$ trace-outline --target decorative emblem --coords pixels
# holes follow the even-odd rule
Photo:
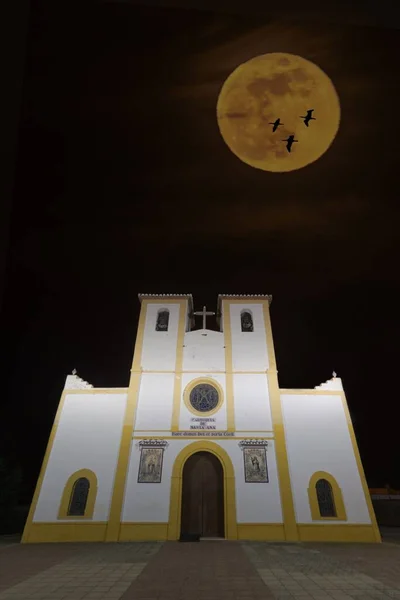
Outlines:
[[[191,390],[189,398],[191,406],[196,410],[200,412],[208,412],[216,408],[218,404],[219,399],[219,395],[217,389],[211,385],[206,383],[202,383],[197,385]]]
[[[140,449],[141,453],[139,466],[138,479],[138,483],[160,483],[162,476],[163,453],[168,444],[165,440],[159,439],[150,439],[148,440],[141,440],[137,445]]]
[[[239,443],[239,447],[242,449],[244,457],[244,465],[245,483],[268,483],[269,480],[267,466],[266,449],[268,445],[268,440],[259,440],[255,439],[253,440],[244,440]]]
[[[169,446],[168,442],[165,440],[157,438],[153,439],[150,439],[140,440],[137,445],[137,447],[141,448],[146,447],[151,447],[164,448],[164,449]]]
[[[242,451],[247,447],[268,447],[268,442],[267,440],[257,439],[246,439],[248,440],[243,440],[238,444]]]

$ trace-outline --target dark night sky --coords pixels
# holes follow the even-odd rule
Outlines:
[[[398,119],[400,31],[347,25],[310,24],[173,9],[143,8],[126,4],[81,5],[78,13],[55,2],[35,2],[30,22],[9,259],[4,308],[3,392],[0,452],[23,466],[26,500],[30,500],[66,375],[73,369],[96,387],[127,386],[139,310],[138,293],[193,293],[196,307],[215,308],[217,293],[271,293],[274,297],[271,312],[281,387],[313,387],[330,378],[333,368],[342,376],[369,485],[400,485],[397,411],[399,246],[398,141],[400,130]],[[331,149],[318,161],[304,169],[285,174],[264,173],[243,164],[228,150],[218,131],[215,115],[216,98],[223,81],[237,65],[259,54],[281,51],[298,54],[318,64],[332,78],[341,99],[342,117],[340,131]]]

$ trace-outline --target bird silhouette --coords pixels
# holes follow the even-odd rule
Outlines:
[[[291,148],[294,142],[298,142],[299,141],[294,139],[294,135],[290,135],[287,139],[281,141],[286,141],[287,143],[286,147],[287,147],[288,152],[291,152]]]
[[[268,123],[273,125],[273,127],[272,131],[275,132],[276,132],[277,128],[281,125],[283,125],[284,124],[280,122],[280,118],[278,118],[274,121],[276,122],[272,122]]]
[[[312,120],[316,120],[313,116],[312,118],[312,114],[314,110],[315,109],[311,109],[307,111],[307,115],[305,116],[303,116],[299,117],[303,119],[306,126],[308,127],[309,125],[309,121]]]

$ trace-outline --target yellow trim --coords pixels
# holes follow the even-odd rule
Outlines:
[[[136,429],[135,427],[135,434],[137,433],[146,432],[155,433],[170,432],[170,429]],[[132,437],[141,437],[135,435]],[[157,437],[159,437],[158,435]]]
[[[82,469],[71,474],[65,485],[60,504],[58,515],[57,519],[70,519],[75,520],[92,519],[93,517],[98,485],[97,484],[97,478],[94,472],[88,469]],[[80,478],[85,478],[89,480],[90,486],[84,516],[78,516],[68,515],[68,511],[75,483]]]
[[[121,518],[129,460],[132,435],[136,414],[137,402],[141,379],[140,373],[136,372],[132,372],[126,406],[118,458],[114,480],[112,497],[109,518],[106,535],[106,541],[118,541]]]
[[[280,393],[286,395],[319,395],[323,396],[324,395],[328,396],[335,395],[341,395],[343,391],[339,390],[326,390],[306,389],[280,389]]]
[[[273,434],[273,430],[260,430],[262,429],[252,430],[247,429],[245,430],[240,430],[236,429],[234,433],[249,433],[248,437],[251,437],[254,433],[269,434]],[[169,432],[172,430],[166,429],[135,429],[135,433],[141,433],[139,432],[147,433],[145,432],[152,433],[156,433]],[[227,431],[225,430],[213,430],[214,432],[217,431]],[[205,413],[201,413],[202,415]]]
[[[351,542],[374,543],[376,542],[374,530],[372,525],[356,524],[335,524],[329,525],[325,523],[311,524],[304,524],[298,523],[299,538],[301,542]]]
[[[236,428],[235,433],[247,433],[250,435],[247,437],[251,437],[250,433],[251,434],[256,433],[261,433],[263,434],[268,433],[273,435],[273,430],[264,430],[260,429],[254,430],[249,429],[243,430],[239,430],[237,429]]]
[[[103,522],[34,522],[30,529],[29,535],[24,543],[73,542],[104,542],[107,524]],[[300,542],[353,542],[375,543],[375,537],[372,525],[352,524],[298,524]],[[160,541],[168,539],[167,532],[170,526],[166,523],[127,523],[121,523],[120,541]],[[239,524],[237,526],[237,539],[243,540],[266,541],[285,541],[284,528],[282,524],[248,523]]]
[[[33,519],[36,509],[49,459],[53,446],[58,426],[68,391],[64,390],[62,393],[49,438],[41,468],[30,508],[21,541],[24,543],[28,542],[33,534],[32,529],[33,523]]]
[[[35,522],[31,525],[28,536],[25,542],[29,543],[68,542],[104,542],[107,524],[104,522],[95,522]]]
[[[180,410],[181,406],[182,379],[184,338],[186,329],[188,306],[186,298],[185,300],[179,300],[179,316],[177,340],[175,370],[175,378],[173,396],[173,407],[171,421],[171,431],[179,431]]]
[[[372,503],[370,494],[364,471],[352,422],[348,408],[347,401],[344,392],[342,392],[341,396],[343,408],[345,414],[353,450],[362,486],[366,503],[371,521],[373,533],[374,533],[374,541],[378,543],[382,542],[380,533]]]
[[[223,404],[224,400],[224,393],[222,388],[220,384],[214,379],[210,377],[201,377],[190,381],[186,386],[183,395],[185,406],[193,415],[207,417],[212,415],[219,411]],[[207,412],[201,412],[194,409],[190,402],[190,394],[194,387],[203,383],[209,384],[214,387],[217,391],[219,396],[217,406],[213,409]]]
[[[65,389],[65,391],[68,395],[71,394],[87,394],[89,395],[94,394],[101,394],[110,393],[115,394],[122,393],[127,393],[128,388],[86,388],[82,389]]]
[[[226,374],[229,370],[209,370],[206,372],[203,370],[198,371],[188,370],[182,370],[182,373],[193,374],[197,374],[208,375],[210,376],[216,374]],[[142,369],[142,373],[152,373],[156,374],[163,373],[175,373],[175,370],[152,370]],[[236,370],[234,374],[265,374],[267,370],[259,371],[242,371]]]
[[[285,534],[284,525],[281,523],[237,523],[237,535],[239,540],[264,541],[285,541]]]
[[[180,536],[182,487],[183,468],[186,461],[190,456],[198,452],[205,451],[214,454],[220,461],[223,469],[224,481],[224,512],[225,538],[232,540],[237,539],[236,507],[235,490],[235,480],[234,469],[229,455],[216,443],[202,440],[190,444],[183,448],[176,458],[173,467],[171,479],[170,507],[168,529],[168,540],[177,540]]]
[[[298,541],[298,535],[289,467],[285,436],[281,400],[277,372],[276,361],[268,301],[263,301],[263,310],[269,367],[267,374],[271,410],[275,441],[275,452],[277,464],[280,491],[286,541]]]
[[[316,471],[311,477],[309,482],[308,493],[311,515],[313,520],[326,521],[347,521],[347,517],[343,497],[342,491],[335,478],[330,473],[322,471]],[[332,490],[333,500],[336,516],[330,517],[325,517],[321,516],[316,489],[316,484],[320,479],[324,479],[330,483]]]
[[[187,306],[187,299],[183,300],[163,299],[142,299],[141,307],[133,360],[122,434],[118,460],[114,483],[110,513],[106,536],[106,541],[118,541],[122,516],[122,510],[128,469],[131,445],[136,416],[137,405],[142,373],[141,362],[147,311],[149,304],[179,304],[181,312],[178,329],[177,355],[178,355],[179,341],[182,317],[182,307]],[[182,353],[183,351],[183,340],[182,342]]]
[[[140,522],[122,522],[121,525],[119,541],[121,542],[134,541],[162,541],[167,539],[168,527],[168,523]]]
[[[143,343],[148,301],[142,301],[134,353],[125,411],[120,445],[118,458],[114,480],[113,491],[107,528],[105,541],[118,541],[121,518],[129,460],[132,437],[136,415],[137,404],[141,380],[141,362]]]
[[[179,440],[188,439],[192,440],[196,439],[196,436],[171,436],[173,435],[165,436],[161,436],[157,435],[157,436],[152,435],[142,436],[143,435],[138,436],[134,435],[132,439],[154,439],[155,436],[158,439],[170,439]],[[223,439],[227,441],[232,440],[239,440],[243,439],[250,440],[254,439],[254,436],[226,436],[220,435],[222,436],[215,436],[215,439],[218,439],[220,441]],[[272,436],[257,436],[257,439],[273,440],[275,438]],[[210,440],[214,439],[214,436],[209,436]],[[205,437],[201,439],[207,440],[207,436],[203,436]],[[223,431],[219,432],[223,434]]]
[[[232,337],[230,311],[230,302],[223,300],[221,306],[223,317],[223,328],[225,352],[226,386],[227,419],[227,431],[231,432],[235,430],[235,419],[234,396],[233,371],[233,360]]]

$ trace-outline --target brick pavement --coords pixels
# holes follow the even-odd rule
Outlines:
[[[0,547],[0,600],[136,600],[277,600],[362,600],[400,598],[400,545],[391,542],[378,545],[368,544],[293,544],[278,543],[210,541],[197,543],[138,543],[108,544],[44,544],[12,545]]]
[[[247,558],[241,544],[237,542],[221,541],[209,541],[196,543],[167,542],[143,572],[122,597],[122,600],[252,600],[270,599],[274,597],[268,590],[252,564]]]
[[[50,546],[43,544],[39,544],[34,546],[18,544],[4,545],[0,547],[0,598],[2,592],[7,589],[34,576],[38,573],[51,568],[62,561],[66,560],[83,552],[84,548],[80,548],[80,544],[55,544]]]
[[[380,545],[365,544],[272,544],[249,542],[244,545],[247,555],[256,568],[269,590],[273,592],[273,597],[280,600],[292,600],[296,598],[304,600],[322,600],[326,599],[345,600],[362,600],[400,598],[400,546],[385,543]],[[384,567],[389,568],[390,578],[379,574]],[[374,570],[370,569],[374,564]]]
[[[395,589],[400,589],[400,546],[393,543],[385,543],[380,545],[378,553],[375,545],[349,544],[329,544],[324,547],[313,545],[314,548],[319,549],[331,560],[339,560],[341,564],[347,565],[357,572],[367,575],[382,583],[387,587]],[[399,597],[397,594],[391,597]]]
[[[149,560],[159,549],[162,544],[152,543],[101,544],[71,544],[34,544],[14,546],[0,551],[0,600],[99,600],[103,599],[118,600],[146,565]]]

